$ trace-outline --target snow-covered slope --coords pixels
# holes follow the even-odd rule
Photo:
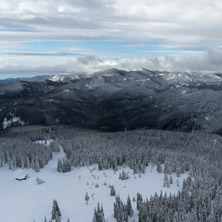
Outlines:
[[[53,81],[57,82],[55,81],[59,82],[63,82],[68,81],[71,79],[69,77],[62,75],[57,75],[59,74],[55,75],[49,79],[52,81]]]
[[[132,170],[127,167],[118,168],[117,172],[110,170],[106,170],[98,171],[97,166],[93,165],[88,167],[75,168],[71,172],[65,173],[57,173],[56,168],[58,158],[62,158],[65,154],[60,146],[60,153],[53,153],[53,159],[39,173],[29,169],[18,169],[13,172],[8,170],[7,166],[0,168],[0,199],[0,209],[1,221],[14,222],[29,222],[34,220],[37,222],[43,222],[45,216],[50,220],[53,199],[57,199],[62,215],[62,222],[66,222],[68,217],[73,222],[87,222],[92,221],[94,210],[98,202],[103,204],[105,216],[108,222],[116,221],[113,217],[113,205],[115,197],[110,196],[110,190],[109,185],[114,185],[116,192],[125,202],[129,194],[131,198],[136,197],[137,192],[141,193],[144,197],[149,197],[157,192],[170,193],[174,194],[181,190],[183,179],[187,177],[187,174],[183,174],[178,178],[172,173],[173,183],[168,189],[163,187],[164,174],[156,172],[156,167],[148,166],[146,169],[146,173],[141,175],[141,177],[137,174],[133,175]],[[119,180],[119,174],[123,170],[129,174],[129,180]],[[130,222],[137,216],[136,203],[132,202],[134,212],[134,216],[128,221]],[[30,176],[26,181],[18,181],[14,178],[20,178],[27,174]],[[87,191],[90,198],[88,205],[87,205],[84,198]],[[37,186],[36,178],[42,179],[46,182]],[[45,146],[47,150],[48,141]],[[13,212],[9,214],[9,209]],[[177,180],[179,184],[178,187]]]
[[[73,74],[57,74],[53,76],[50,78],[49,79],[50,81],[59,82],[67,82],[80,79],[85,77],[88,76],[84,73],[77,73]]]

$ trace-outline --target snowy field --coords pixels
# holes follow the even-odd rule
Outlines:
[[[114,185],[116,192],[125,203],[129,194],[131,199],[136,196],[137,192],[141,193],[144,198],[159,192],[176,193],[182,189],[183,180],[188,175],[184,174],[178,178],[172,173],[173,183],[169,188],[163,188],[164,174],[156,172],[156,167],[150,166],[146,168],[146,173],[141,175],[141,177],[137,174],[134,176],[132,170],[127,167],[118,168],[118,170],[115,174],[113,170],[106,170],[98,171],[96,165],[88,167],[75,168],[71,172],[65,173],[60,173],[56,170],[58,158],[62,158],[64,155],[62,148],[59,153],[54,153],[53,158],[40,172],[36,172],[31,169],[18,169],[13,172],[8,170],[8,166],[6,165],[0,169],[0,209],[1,221],[8,222],[32,222],[34,218],[36,222],[44,222],[44,216],[51,220],[51,212],[53,199],[57,200],[62,214],[62,222],[66,222],[68,217],[73,222],[88,222],[92,221],[94,210],[98,202],[103,205],[106,220],[110,222],[115,221],[113,217],[113,204],[116,198],[110,195],[110,190],[109,185]],[[124,170],[129,173],[129,180],[119,180],[119,173]],[[137,216],[136,206],[136,202],[132,202],[134,212],[134,216],[128,220],[131,222]],[[14,178],[22,178],[28,173],[29,179],[22,181],[18,181]],[[88,206],[85,201],[85,195],[87,191],[90,198]],[[46,181],[38,186],[36,180],[37,177]],[[179,182],[179,187],[177,184],[177,178]]]

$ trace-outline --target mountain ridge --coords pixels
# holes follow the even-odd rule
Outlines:
[[[26,124],[30,125],[37,124],[49,125],[64,124],[71,125],[77,127],[83,127],[109,131],[128,130],[143,128],[149,128],[175,130],[189,131],[196,130],[202,130],[212,132],[220,132],[222,128],[222,79],[220,75],[207,73],[169,72],[153,71],[144,69],[139,71],[129,71],[114,69],[97,72],[90,75],[63,81],[56,81],[46,80],[37,82],[17,81],[13,83],[8,83],[0,86],[0,123],[11,118],[18,117]]]

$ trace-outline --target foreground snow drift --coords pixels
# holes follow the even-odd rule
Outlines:
[[[96,166],[77,168],[68,173],[57,173],[56,168],[58,158],[62,158],[64,155],[63,150],[58,153],[54,154],[53,158],[44,169],[37,173],[32,170],[22,169],[18,169],[13,172],[8,170],[7,166],[0,168],[0,209],[1,221],[14,222],[32,222],[34,218],[36,222],[43,222],[46,215],[47,219],[51,218],[52,201],[54,198],[58,201],[62,214],[62,221],[66,222],[69,216],[71,222],[87,222],[92,221],[94,209],[99,201],[104,206],[105,217],[109,222],[116,221],[113,217],[113,204],[116,198],[110,196],[110,190],[109,185],[114,185],[117,195],[120,195],[121,199],[126,202],[127,196],[130,195],[131,199],[136,196],[137,191],[141,193],[143,197],[148,197],[156,192],[159,193],[161,190],[168,193],[176,193],[182,189],[182,184],[183,180],[188,175],[183,175],[178,178],[173,173],[173,184],[168,188],[163,188],[164,174],[159,174],[156,170],[156,166],[152,169],[151,165],[146,168],[146,173],[141,175],[141,177],[137,174],[134,176],[132,170],[127,167],[118,169],[116,173],[112,170],[106,170],[98,171]],[[123,170],[129,173],[129,180],[120,180],[119,175]],[[23,177],[27,174],[30,175],[28,179],[20,182],[14,179]],[[136,207],[136,203],[132,202],[135,216],[128,221],[132,221],[137,215]],[[42,179],[46,182],[37,186],[36,178]],[[87,191],[90,198],[87,206],[84,197]],[[179,182],[179,186],[177,186],[177,178]]]

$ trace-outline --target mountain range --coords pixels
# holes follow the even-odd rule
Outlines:
[[[115,69],[109,69],[109,70],[97,72],[90,75],[83,74],[79,75],[49,76],[37,77],[30,79],[13,79],[0,81],[0,125],[1,129],[14,125],[24,124],[29,125],[55,125],[59,124],[70,125],[77,127],[91,128],[106,131],[110,131],[129,130],[141,128],[152,128],[159,129],[188,131],[199,130],[221,134],[222,130],[222,75],[218,73],[176,72],[170,72],[154,71],[143,69],[136,71],[127,71]]]

